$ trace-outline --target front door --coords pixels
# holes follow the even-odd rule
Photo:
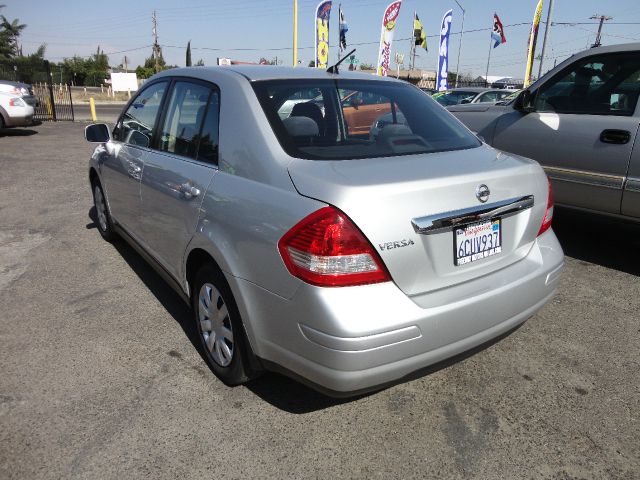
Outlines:
[[[553,183],[555,203],[619,214],[621,210],[622,190],[627,174],[632,149],[640,121],[640,113],[636,107],[640,90],[640,56],[638,52],[603,54],[585,58],[573,64],[542,85],[535,93],[535,111],[527,114],[514,112],[498,119],[493,145],[497,148],[535,159],[542,164]]]
[[[210,84],[179,80],[174,83],[166,111],[161,123],[157,145],[146,157],[141,188],[142,206],[141,210],[142,238],[144,245],[169,273],[179,278],[184,252],[195,231],[203,198],[217,169],[219,101],[219,91]]]
[[[114,130],[113,140],[107,144],[106,153],[101,164],[101,174],[112,218],[134,236],[139,228],[140,198],[140,181],[144,165],[144,158],[150,150],[153,129],[168,83],[166,81],[153,84],[141,91],[129,106],[117,124]]]

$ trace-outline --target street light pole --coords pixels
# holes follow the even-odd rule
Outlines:
[[[298,34],[297,36],[298,22],[298,5],[297,0],[294,0],[293,11],[293,58],[292,60],[294,69],[297,65],[297,40]]]
[[[457,59],[455,88],[459,87],[458,86],[459,72],[459,68],[460,56],[463,38],[464,30],[465,9],[462,6],[458,1],[459,0],[454,0],[455,2],[462,11],[462,21],[460,39]]]
[[[542,77],[542,70],[545,53],[548,36],[549,31],[551,26],[552,13],[553,5],[553,0],[550,0],[547,16],[547,20],[545,26],[545,30],[539,66],[538,78]]]

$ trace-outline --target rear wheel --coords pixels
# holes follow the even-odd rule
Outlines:
[[[104,192],[99,181],[95,180],[93,183],[93,191],[94,203],[97,219],[97,228],[103,238],[108,241],[114,240],[115,234],[110,214],[108,209]]]
[[[226,384],[232,386],[247,382],[253,375],[250,368],[250,359],[253,354],[250,349],[235,300],[226,281],[220,272],[211,263],[202,267],[195,276],[192,294],[192,304],[198,336],[207,361],[214,373]]]
[[[4,129],[5,128],[5,124],[3,116],[0,113],[0,129]]]

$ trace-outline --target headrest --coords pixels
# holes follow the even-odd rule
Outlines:
[[[294,117],[289,117],[283,120],[283,123],[288,133],[292,137],[317,136],[319,135],[319,128],[317,123],[311,118],[304,116],[298,116]]]

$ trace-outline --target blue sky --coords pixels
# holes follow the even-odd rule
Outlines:
[[[225,1],[183,0],[179,2],[166,0],[138,1],[111,0],[107,2],[31,0],[1,0],[6,6],[1,12],[10,19],[17,18],[28,25],[22,37],[24,53],[33,52],[42,42],[47,44],[47,58],[54,61],[77,54],[90,56],[99,45],[108,54],[112,65],[118,65],[126,55],[134,67],[151,54],[151,11],[157,10],[159,40],[167,63],[184,65],[186,43],[191,39],[194,62],[201,57],[207,65],[215,64],[217,56],[256,62],[260,57],[277,58],[285,65],[291,65],[293,0],[243,0]],[[460,72],[475,75],[485,74],[493,12],[497,12],[503,22],[507,43],[492,51],[490,74],[523,77],[529,26],[515,24],[530,23],[537,0],[459,0],[466,10]],[[615,17],[604,26],[603,45],[640,41],[640,2],[633,0],[598,1],[594,0],[554,0],[553,22],[596,22],[588,18],[597,13]],[[332,60],[337,57],[338,23],[338,4],[342,3],[349,29],[347,40],[349,45],[358,44],[356,55],[361,62],[372,63],[376,61],[382,14],[390,0],[334,0],[330,25]],[[409,53],[410,37],[413,13],[417,11],[428,35],[429,52],[421,52],[416,63],[418,68],[435,70],[437,62],[437,37],[442,16],[447,9],[453,9],[452,33],[460,32],[462,13],[453,0],[403,0],[392,52]],[[595,24],[555,25],[551,30],[545,63],[547,68],[593,43],[597,29]],[[298,58],[308,63],[313,57],[313,18],[318,0],[299,0]],[[450,65],[455,66],[460,35],[452,35]],[[542,45],[542,25],[538,43],[538,54]],[[543,23],[546,17],[548,0],[543,7]]]

